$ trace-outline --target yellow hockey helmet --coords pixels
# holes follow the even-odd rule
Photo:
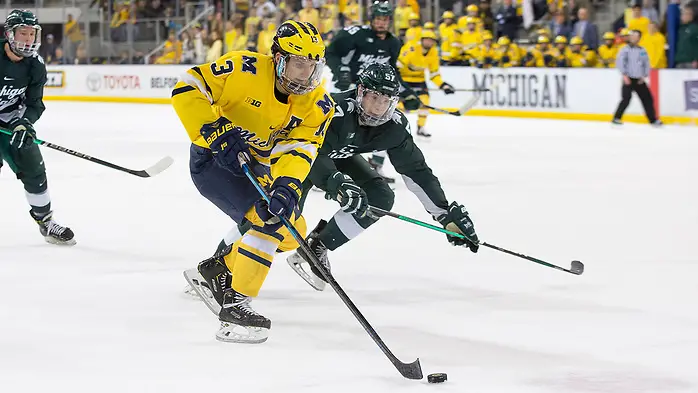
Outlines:
[[[289,94],[301,95],[309,93],[320,85],[323,69],[325,65],[325,46],[318,30],[311,23],[294,21],[285,21],[279,28],[273,38],[272,51],[274,56],[276,76],[282,88]]]
[[[435,24],[432,22],[426,22],[425,24],[424,22],[423,29],[431,30],[434,30],[435,28]]]
[[[492,34],[489,30],[485,30],[482,34],[482,37],[483,41],[486,40],[491,40],[493,39],[493,35]]]
[[[539,35],[537,41],[538,44],[546,44],[550,43],[550,39],[546,36],[548,35]]]
[[[477,13],[479,10],[477,5],[473,4],[466,6],[466,12],[470,13],[471,12]]]
[[[420,17],[417,13],[411,12],[408,16],[408,20],[410,21],[417,20],[417,22],[420,18]]]
[[[603,39],[606,40],[615,40],[615,34],[612,32],[607,32],[603,34]]]
[[[420,35],[420,39],[432,39],[436,41],[437,39],[437,37],[434,31],[432,30],[427,29],[423,29]]]
[[[570,45],[581,45],[584,43],[583,39],[577,36],[574,36],[570,41]]]
[[[471,17],[466,17],[466,24],[476,24],[476,22],[477,22],[475,18]]]
[[[554,41],[556,45],[557,44],[567,44],[568,42],[567,38],[565,36],[559,35],[557,36],[556,36]]]
[[[442,15],[442,19],[453,19],[455,18],[455,14],[451,11],[444,11]]]
[[[620,36],[622,37],[629,36],[630,34],[630,30],[627,28],[622,28],[620,32]]]
[[[511,43],[510,39],[506,36],[503,36],[498,39],[497,44],[500,46],[507,46],[511,44]]]

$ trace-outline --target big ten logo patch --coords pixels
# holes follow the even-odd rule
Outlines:
[[[65,75],[64,71],[47,71],[47,81],[45,85],[46,88],[61,88],[65,87]]]
[[[262,103],[262,102],[251,97],[247,97],[245,100],[246,103],[250,105],[258,108],[261,107]]]

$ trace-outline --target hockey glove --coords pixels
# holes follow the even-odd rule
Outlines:
[[[341,66],[338,71],[337,74],[335,86],[338,90],[344,91],[349,89],[350,85],[352,84],[351,71],[350,67],[346,66]]]
[[[270,202],[268,203],[262,199],[255,204],[255,208],[258,215],[267,225],[274,225],[280,222],[278,217],[282,216],[287,218],[291,217],[302,195],[302,187],[298,180],[288,177],[278,177],[274,182],[270,188]]]
[[[447,95],[454,94],[455,92],[455,90],[452,85],[449,84],[445,82],[441,84],[440,89]]]
[[[438,217],[437,219],[447,230],[463,234],[465,238],[461,238],[447,235],[447,240],[452,244],[458,246],[467,246],[472,252],[477,253],[479,246],[479,240],[474,228],[473,222],[469,217],[466,208],[454,201],[449,206],[446,213]]]
[[[413,94],[404,98],[403,104],[405,109],[405,110],[410,111],[418,110],[421,106],[421,102],[417,96]]]
[[[325,196],[326,200],[334,200],[338,202],[342,211],[354,215],[359,218],[366,216],[368,208],[368,197],[364,190],[355,183],[351,177],[341,172],[335,172],[328,181],[327,186],[327,192]]]
[[[248,162],[250,156],[249,147],[241,135],[242,127],[234,127],[228,119],[222,116],[214,122],[205,124],[201,128],[200,133],[205,139],[211,150],[215,160],[222,166],[237,176],[245,176],[239,163],[238,156],[241,152],[246,155]]]
[[[13,133],[10,139],[10,144],[13,149],[19,150],[23,150],[31,147],[33,141],[36,137],[36,133],[31,122],[24,118],[15,118],[9,124],[9,128]]]

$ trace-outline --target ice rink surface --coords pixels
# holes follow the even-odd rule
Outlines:
[[[269,341],[260,345],[224,344],[213,339],[219,322],[203,304],[184,297],[182,272],[210,255],[232,224],[196,191],[188,175],[188,138],[169,105],[51,103],[36,128],[43,139],[139,170],[170,154],[176,164],[154,179],[140,179],[44,148],[56,220],[74,229],[78,243],[73,249],[46,245],[29,215],[22,187],[5,165],[0,176],[0,392],[298,392],[621,393],[698,392],[698,155],[698,131],[690,127],[627,125],[619,129],[605,123],[439,116],[428,118],[433,140],[418,142],[450,198],[467,205],[482,240],[566,266],[574,258],[587,264],[583,276],[573,276],[484,248],[477,254],[448,245],[443,235],[387,218],[330,256],[335,277],[398,356],[406,363],[420,357],[424,373],[448,372],[449,382],[438,385],[406,380],[399,375],[332,291],[315,292],[293,272],[279,254],[254,308],[274,321]],[[398,181],[394,211],[429,221],[416,198]],[[310,226],[333,213],[337,205],[314,192],[305,209]]]

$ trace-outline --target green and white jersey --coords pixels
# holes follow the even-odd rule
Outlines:
[[[0,46],[2,51],[0,55],[0,125],[6,126],[12,120],[16,118],[25,118],[33,124],[39,119],[45,108],[43,101],[43,91],[47,78],[46,68],[43,60],[39,55],[24,58],[18,62],[13,62],[8,56],[5,50],[6,41],[0,38]]]

